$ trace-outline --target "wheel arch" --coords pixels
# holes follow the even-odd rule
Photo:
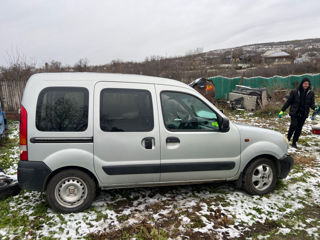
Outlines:
[[[264,154],[256,156],[249,161],[248,161],[246,165],[242,171],[242,173],[245,173],[247,169],[252,163],[258,159],[263,158],[265,158],[271,160],[274,164],[276,168],[277,173],[277,177],[279,176],[280,170],[280,165],[278,160],[275,156],[268,154]]]
[[[277,172],[276,174],[278,179],[280,172],[280,164],[278,160],[275,156],[268,154],[262,154],[257,156],[256,156],[247,162],[245,166],[240,173],[238,180],[236,182],[237,187],[240,188],[243,186],[244,180],[244,176],[248,168],[252,163],[258,159],[263,158],[264,158],[271,160],[274,164]]]
[[[255,157],[250,161],[249,161],[241,174],[241,186],[244,190],[250,194],[255,195],[261,195],[272,192],[276,185],[277,180],[279,177],[279,170],[280,166],[278,166],[277,162],[277,158],[271,155],[266,154],[262,154]],[[263,164],[267,164],[270,168],[275,169],[270,172],[274,174],[265,175],[263,172],[268,168],[264,168],[266,167],[260,168]],[[253,181],[253,175],[258,176]],[[258,175],[254,175],[256,170],[258,171]],[[259,170],[256,169],[258,169],[259,166]]]
[[[96,176],[89,170],[85,168],[77,166],[66,166],[61,168],[54,170],[56,171],[51,172],[51,173],[46,180],[44,186],[44,191],[46,191],[47,187],[48,184],[53,177],[57,174],[63,171],[68,170],[79,170],[89,175],[94,181],[98,190],[99,186],[99,182]]]

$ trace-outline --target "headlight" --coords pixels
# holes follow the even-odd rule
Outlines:
[[[286,136],[282,134],[281,133],[282,137],[286,143],[289,148],[289,142]]]

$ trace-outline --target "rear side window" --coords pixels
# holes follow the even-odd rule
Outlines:
[[[39,96],[37,104],[36,117],[36,126],[38,130],[43,131],[56,131],[75,132],[86,131],[88,124],[88,90],[84,88],[70,87],[52,87],[43,89]]]
[[[100,97],[100,126],[103,131],[112,132],[147,132],[152,130],[154,126],[153,109],[152,104],[152,100],[150,92],[146,90],[126,89],[102,89]]]

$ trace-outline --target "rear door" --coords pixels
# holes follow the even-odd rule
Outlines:
[[[93,113],[91,97],[93,93],[87,88],[85,83],[77,84],[77,86],[72,86],[66,82],[56,87],[49,87],[43,88],[37,97],[28,97],[26,103],[28,114],[28,139],[29,137],[28,152],[30,161],[44,161],[52,171],[60,168],[69,166],[76,167],[81,167],[93,171],[93,149],[92,116]],[[57,85],[54,81],[50,85]],[[34,94],[37,96],[37,90]]]
[[[131,185],[143,183],[150,183],[159,182],[160,174],[160,147],[159,126],[157,112],[157,107],[155,93],[155,88],[153,84],[126,83],[112,82],[100,82],[95,85],[94,104],[95,108],[94,119],[94,158],[95,170],[102,183],[103,186],[120,185]]]
[[[161,138],[161,182],[188,181],[197,181],[215,179],[226,179],[235,175],[239,169],[240,163],[240,138],[238,130],[231,124],[229,132],[221,132],[218,120],[218,114],[202,99],[194,95],[194,90],[185,88],[182,93],[181,88],[157,85],[157,92],[159,99],[160,118]]]

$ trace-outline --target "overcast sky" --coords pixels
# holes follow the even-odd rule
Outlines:
[[[192,49],[201,48],[205,51],[257,43],[312,38],[320,37],[320,0],[170,0],[41,0],[1,0],[0,13],[0,66],[5,66],[9,64],[11,58],[18,54],[25,57],[28,62],[34,62],[40,66],[53,60],[59,61],[63,64],[74,65],[80,58],[87,58],[90,64],[105,64],[117,59],[125,61],[142,61],[147,57],[154,55],[170,57],[184,55]]]

